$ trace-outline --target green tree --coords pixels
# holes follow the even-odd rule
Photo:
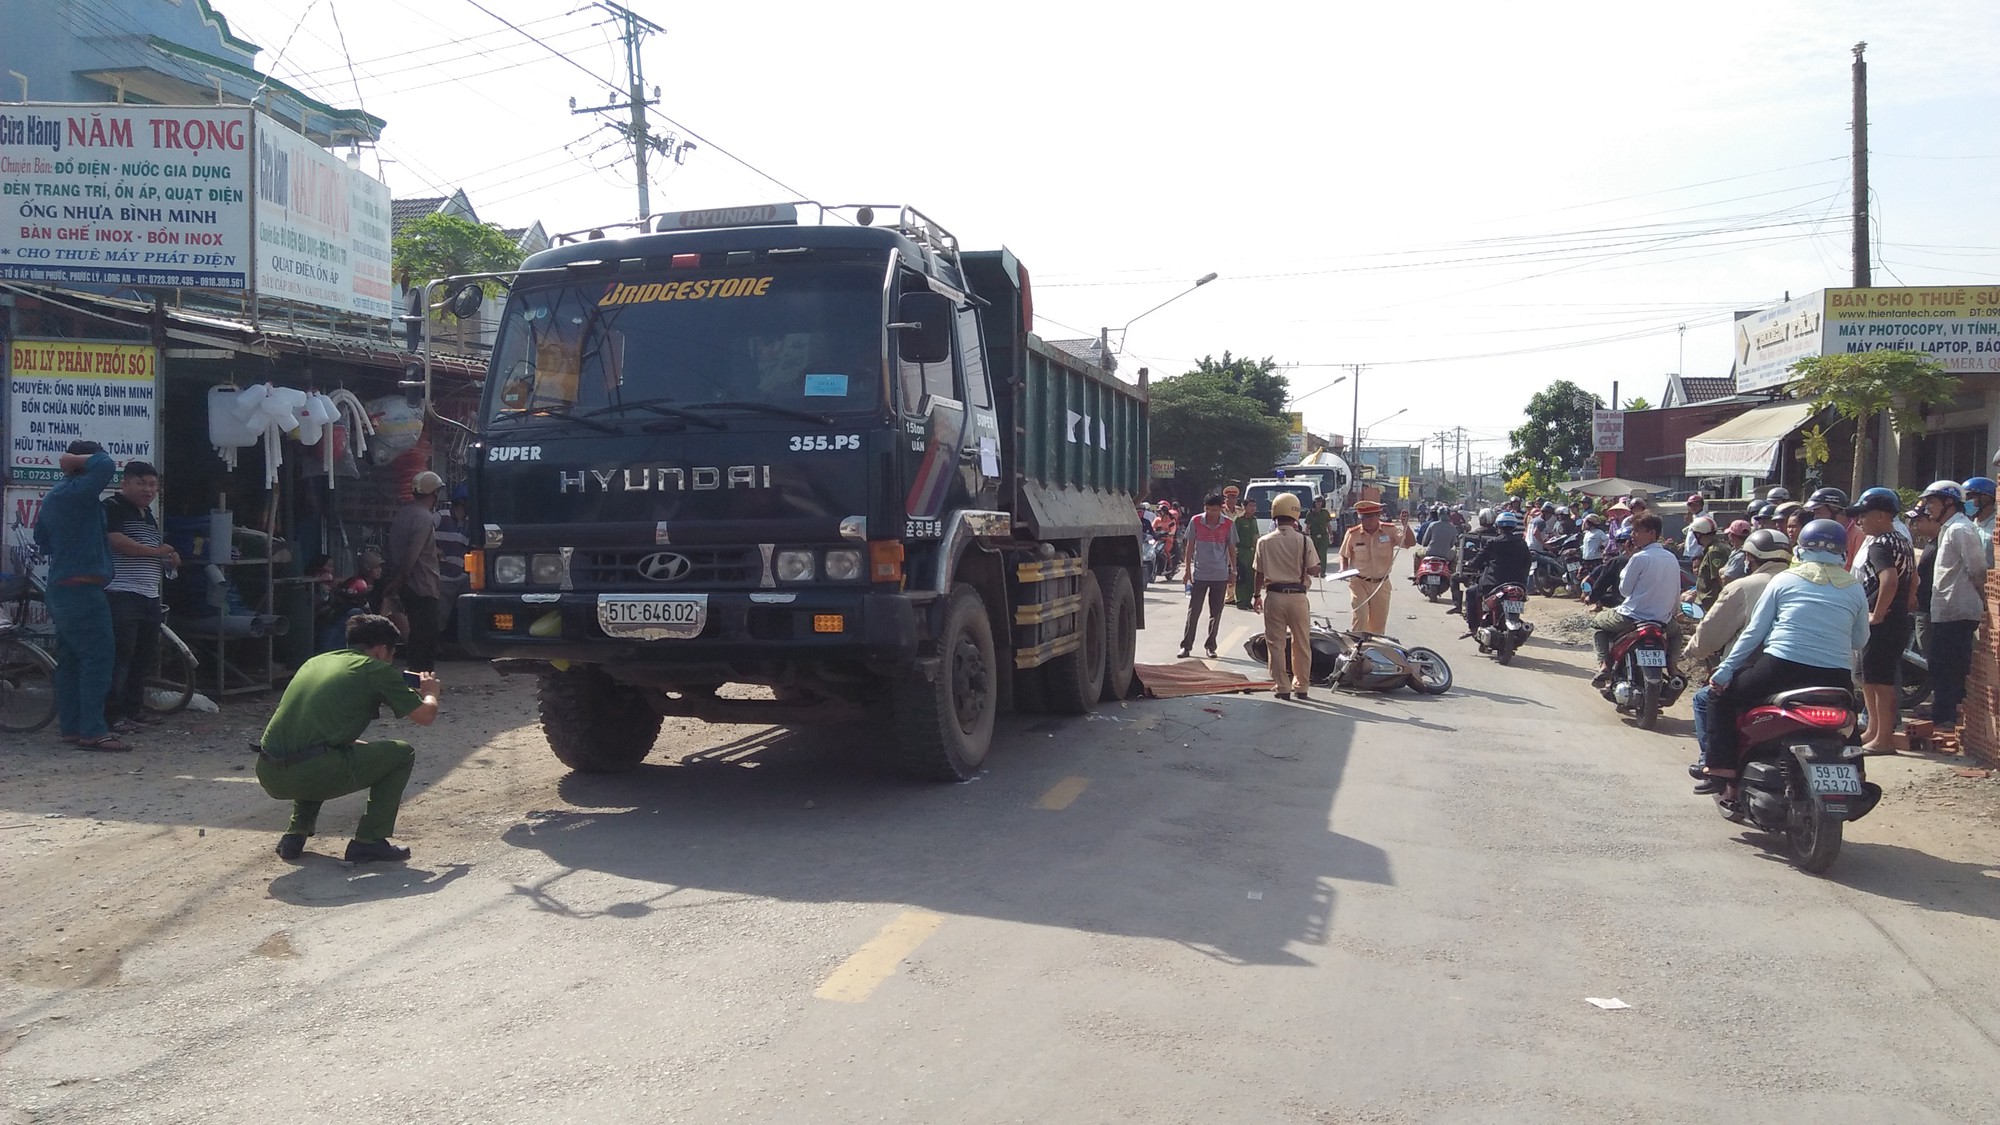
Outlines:
[[[1506,476],[1512,478],[1532,469],[1537,480],[1560,481],[1572,470],[1583,467],[1593,454],[1593,411],[1604,407],[1600,398],[1565,380],[1557,381],[1532,397],[1526,408],[1527,423],[1509,432],[1512,449],[1500,462]]]
[[[1626,401],[1623,407],[1624,410],[1636,411],[1652,409],[1652,404],[1643,397],[1635,397]]]
[[[392,240],[392,268],[399,283],[407,290],[431,280],[463,274],[499,272],[517,269],[523,257],[516,243],[497,228],[469,221],[456,215],[433,213],[409,222]],[[499,293],[499,286],[489,283],[486,288],[490,296]]]
[[[1258,360],[1233,356],[1226,350],[1220,360],[1205,355],[1183,378],[1199,377],[1214,381],[1231,393],[1246,397],[1258,403],[1264,414],[1283,418],[1290,395],[1288,377],[1279,371],[1274,359],[1268,356]]]
[[[1893,427],[1902,434],[1922,433],[1924,426],[1924,409],[1953,401],[1960,379],[1947,373],[1935,359],[1923,353],[1888,350],[1806,357],[1793,364],[1790,391],[1798,397],[1812,399],[1815,408],[1831,408],[1855,424],[1854,453],[1850,495],[1858,495],[1867,485],[1865,448],[1872,418],[1886,409],[1890,414]]]
[[[1173,460],[1182,479],[1192,478],[1204,490],[1269,474],[1287,448],[1288,422],[1265,411],[1261,400],[1234,392],[1226,381],[1197,371],[1155,383],[1151,388],[1150,429],[1151,457]]]

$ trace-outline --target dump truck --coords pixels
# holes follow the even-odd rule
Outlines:
[[[497,278],[508,290],[465,464],[471,512],[470,589],[456,604],[458,636],[469,653],[538,679],[540,721],[554,754],[578,772],[629,771],[652,750],[664,716],[794,726],[867,721],[884,753],[910,775],[951,782],[975,776],[987,757],[998,712],[1010,708],[1078,715],[1131,690],[1136,632],[1143,624],[1137,502],[1149,482],[1147,390],[1036,337],[1029,272],[1009,250],[967,251],[938,223],[910,206],[834,208],[792,203],[667,214],[628,231],[595,231],[534,255],[516,272],[432,281],[424,299],[466,314]],[[428,358],[412,383],[432,395]]]

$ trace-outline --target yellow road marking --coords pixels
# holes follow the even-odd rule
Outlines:
[[[1044,810],[1059,811],[1067,808],[1089,785],[1089,779],[1081,776],[1069,776],[1058,782],[1042,795],[1036,807]]]
[[[941,916],[919,911],[907,911],[891,921],[872,939],[861,947],[830,975],[814,993],[816,998],[845,1003],[863,1003],[881,983],[894,973],[900,962],[919,947],[944,922]]]
[[[1238,627],[1229,634],[1218,650],[1219,653],[1231,653],[1237,651],[1245,640],[1251,635],[1253,627],[1248,625]],[[1227,659],[1225,655],[1218,659]]]

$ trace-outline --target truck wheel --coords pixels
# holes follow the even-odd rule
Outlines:
[[[1050,711],[1059,714],[1085,714],[1094,710],[1103,688],[1106,664],[1106,638],[1104,600],[1095,576],[1087,572],[1080,579],[1080,603],[1076,628],[1081,638],[1078,648],[1042,665],[1045,697]]]
[[[997,666],[991,626],[983,603],[971,586],[959,585],[952,589],[937,647],[942,662],[934,681],[913,673],[900,677],[892,686],[891,703],[900,765],[910,776],[935,781],[965,781],[976,775],[990,748],[998,701]]]
[[[1105,599],[1106,643],[1106,665],[1100,700],[1108,702],[1124,699],[1131,685],[1136,654],[1136,596],[1128,571],[1117,567],[1105,567],[1094,570]]]
[[[550,747],[559,760],[577,772],[613,773],[631,770],[643,761],[656,741],[663,720],[635,687],[617,682],[595,666],[583,665],[542,675],[537,697],[541,723]]]

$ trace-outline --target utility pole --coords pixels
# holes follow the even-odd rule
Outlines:
[[[1352,444],[1350,448],[1350,454],[1353,464],[1358,466],[1360,434],[1358,418],[1361,373],[1366,365],[1354,364],[1349,366],[1352,372],[1353,390],[1353,411],[1351,420],[1352,434]]]
[[[1467,456],[1464,427],[1460,426],[1456,428],[1455,432],[1457,440],[1457,456],[1454,461],[1459,465],[1459,476],[1461,488],[1463,490],[1466,479],[1470,474],[1470,465]]]
[[[1851,159],[1853,180],[1852,281],[1855,288],[1871,287],[1871,268],[1869,247],[1868,158],[1867,131],[1867,71],[1864,56],[1866,42],[1859,42],[1853,48],[1852,82],[1853,87],[1852,155]]]
[[[627,102],[578,108],[573,97],[570,102],[573,114],[597,113],[601,114],[624,113],[628,115],[626,122],[604,126],[625,138],[632,145],[637,191],[638,217],[643,224],[651,215],[649,195],[649,153],[656,152],[682,164],[686,153],[695,147],[692,142],[683,142],[675,135],[655,136],[648,127],[647,108],[658,103],[658,87],[651,99],[646,98],[641,43],[648,34],[665,33],[664,29],[612,0],[600,0],[596,5],[623,21],[624,29],[620,37],[626,49]]]

